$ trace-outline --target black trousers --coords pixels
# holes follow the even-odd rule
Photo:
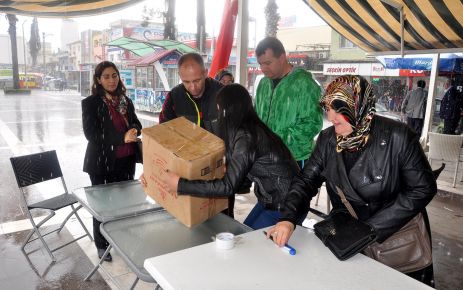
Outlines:
[[[414,130],[417,134],[419,136],[421,136],[422,130],[424,123],[424,119],[418,118],[413,118],[407,117],[407,122],[408,126]]]
[[[97,175],[89,174],[92,185],[97,185],[110,183],[130,180],[134,180],[135,166],[135,156],[130,156],[124,158],[116,159],[115,167],[117,170],[104,175]],[[95,244],[98,249],[106,249],[109,244],[100,231],[100,226],[101,222],[94,218],[93,219],[93,231]]]
[[[443,134],[446,134],[455,135],[455,132],[459,124],[459,122],[460,118],[455,118],[451,119],[444,119],[444,127]]]

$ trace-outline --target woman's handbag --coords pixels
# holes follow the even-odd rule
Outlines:
[[[136,142],[136,146],[135,159],[136,163],[140,163],[143,164],[143,144],[141,139],[140,139]]]
[[[398,231],[391,236],[386,240],[380,244],[376,242],[368,246],[363,252],[367,256],[380,262],[403,273],[407,273],[420,270],[432,264],[432,256],[430,236],[427,231],[423,216],[420,212],[410,221]],[[336,187],[338,193],[343,203],[354,218],[357,219],[357,215],[350,204],[347,200],[342,190]]]
[[[380,244],[375,242],[364,250],[365,255],[393,268],[403,273],[407,273],[420,270],[432,264],[432,258],[431,243],[426,228],[423,216],[420,212],[403,227],[382,243]]]
[[[345,260],[360,252],[375,240],[375,233],[371,226],[359,220],[354,218],[348,213],[344,211],[336,211],[338,212],[333,212],[324,220],[319,222],[314,225],[314,231],[316,235],[333,254],[340,260]]]

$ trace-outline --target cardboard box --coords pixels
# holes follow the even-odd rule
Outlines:
[[[225,147],[223,141],[218,137],[189,121],[184,116],[143,130],[143,163],[144,174],[148,184],[145,192],[186,226],[190,227],[206,220],[228,207],[228,198],[201,198],[184,195],[176,197],[166,190],[166,185],[160,179],[167,169],[176,173],[181,177],[191,180],[210,180],[224,177],[224,159]]]

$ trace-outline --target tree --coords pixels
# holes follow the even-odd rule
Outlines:
[[[267,36],[276,37],[277,32],[278,28],[278,23],[280,19],[280,16],[278,12],[278,7],[276,3],[276,0],[268,0],[268,2],[265,8],[266,24],[266,30],[265,35]]]
[[[155,9],[155,8],[144,6],[142,12],[142,17],[143,21],[141,23],[141,27],[147,27],[150,21],[154,18],[163,18],[164,26],[164,39],[169,39],[174,40],[176,39],[175,18],[175,6],[176,0],[165,0],[165,5],[164,12],[160,11],[159,7]],[[151,40],[146,36],[144,37],[148,40]]]
[[[196,39],[197,49],[202,53],[206,52],[205,51],[206,36],[205,27],[205,7],[204,0],[197,0],[197,30]]]
[[[29,48],[32,59],[33,66],[35,66],[37,62],[37,57],[41,48],[40,36],[39,31],[37,19],[35,16],[31,25],[31,33],[29,43]]]
[[[176,40],[175,17],[175,5],[176,1],[174,0],[166,0],[167,12],[166,10],[165,14],[164,39]]]
[[[150,8],[145,5],[143,6],[142,15],[142,20],[141,25],[142,27],[146,27],[149,25],[149,21],[160,11],[157,11],[153,8],[150,7]]]
[[[9,27],[8,31],[10,36],[11,46],[12,58],[13,80],[13,88],[15,89],[19,89],[19,78],[18,65],[17,46],[16,27],[16,23],[18,20],[15,14],[6,14],[6,17],[9,23]]]

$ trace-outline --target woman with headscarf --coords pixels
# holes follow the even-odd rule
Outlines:
[[[405,124],[375,115],[375,98],[370,84],[363,77],[347,75],[339,77],[329,84],[320,103],[327,113],[327,118],[333,125],[320,133],[314,150],[301,175],[296,177],[292,182],[279,223],[268,231],[277,245],[283,246],[289,239],[295,227],[295,219],[300,211],[306,211],[310,204],[311,198],[315,196],[322,183],[326,181],[326,189],[333,206],[332,213],[346,209],[336,189],[340,188],[360,220],[369,224],[376,237],[376,242],[381,243],[400,229],[419,213],[423,214],[429,235],[430,230],[425,208],[436,193],[437,189],[433,173],[418,140],[418,136]],[[432,264],[423,269],[406,274],[429,285],[433,283],[433,271]]]

